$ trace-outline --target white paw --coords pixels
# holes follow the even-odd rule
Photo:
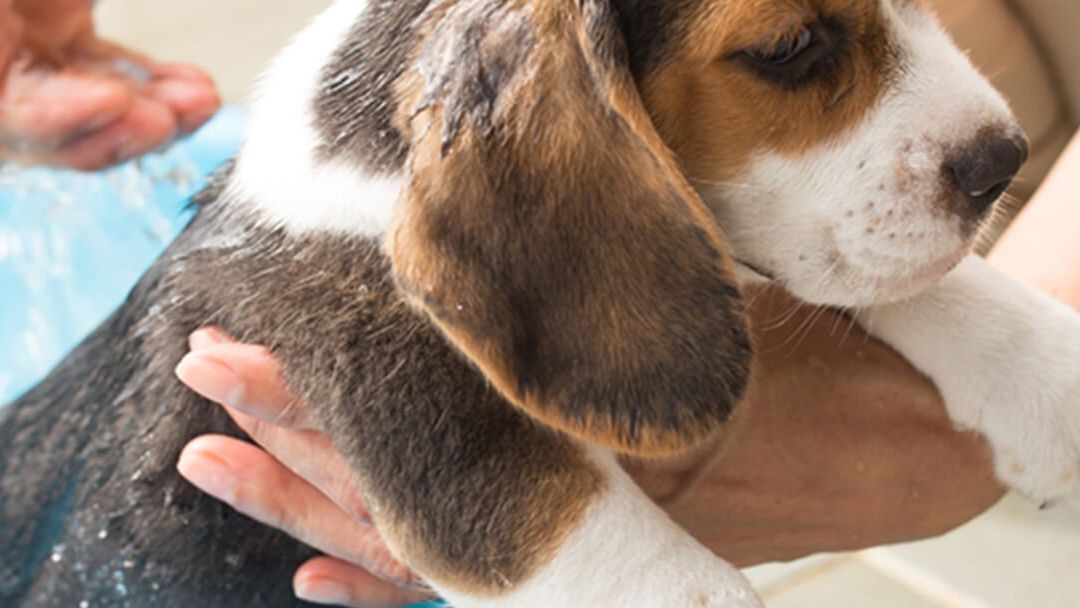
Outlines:
[[[1003,350],[981,357],[987,366],[982,372],[970,370],[962,381],[937,380],[950,411],[956,421],[984,435],[992,446],[997,477],[1009,487],[1041,504],[1050,505],[1072,498],[1080,498],[1080,317],[1063,307],[1026,323],[1027,327],[1013,328],[1015,338],[1000,345]]]
[[[885,340],[936,383],[951,417],[959,425],[985,435],[993,449],[997,476],[1009,487],[1043,504],[1080,496],[1080,314],[1043,293],[1007,277],[977,257],[971,256],[937,285],[909,300],[858,311],[858,319],[871,333]]]

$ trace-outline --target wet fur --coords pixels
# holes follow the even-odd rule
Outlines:
[[[298,604],[287,585],[292,573],[314,551],[237,514],[183,482],[173,469],[181,447],[201,433],[239,434],[219,409],[186,390],[171,373],[185,352],[186,336],[199,326],[218,325],[242,340],[268,345],[281,360],[291,389],[312,405],[365,482],[374,513],[412,566],[448,585],[486,595],[523,581],[549,559],[607,482],[577,444],[510,405],[399,292],[391,265],[376,239],[359,236],[295,237],[220,204],[230,177],[227,170],[197,199],[198,215],[141,280],[124,305],[37,387],[3,411],[0,435],[0,595],[3,605],[57,606],[121,604],[129,598],[165,606],[210,605],[284,606]],[[335,134],[320,152],[328,157],[349,152],[369,170],[399,171],[409,150],[393,121],[395,68],[412,44],[408,27],[427,2],[374,3],[372,11],[394,11],[361,21],[324,75],[329,94],[317,104],[320,130]],[[704,400],[716,412],[682,422],[650,397],[651,411],[615,433],[625,443],[686,441],[679,434],[699,427],[698,436],[718,428],[740,393],[743,379]],[[698,230],[687,239],[700,244],[716,285],[700,293],[720,310],[738,311],[737,298],[717,236]],[[701,327],[687,335],[715,342],[716,357],[744,366],[748,355],[745,333],[736,333],[733,354],[726,354],[729,337]],[[356,39],[394,31],[399,37],[382,54],[361,55]],[[474,122],[482,101],[451,91]],[[693,195],[687,183],[664,186],[672,201]],[[688,226],[699,223],[705,213],[699,202],[684,215]],[[614,42],[606,61],[624,61],[622,42]],[[591,424],[584,405],[563,415]],[[743,327],[737,317],[720,317],[720,329]],[[568,337],[580,331],[572,317],[564,317]],[[653,170],[659,175],[675,161],[660,159]],[[361,76],[341,77],[344,63]],[[617,418],[605,418],[599,428],[618,425]],[[633,94],[633,83],[623,81],[624,94]],[[639,48],[634,61],[650,61]],[[622,120],[648,121],[642,113]],[[514,363],[523,372],[529,361]]]
[[[526,555],[548,555],[560,536],[530,534],[528,530],[556,530],[575,519],[602,482],[575,447],[508,406],[395,291],[386,259],[371,240],[292,239],[225,216],[212,203],[201,207],[199,215],[137,286],[126,304],[38,387],[6,409],[1,432],[0,554],[4,566],[0,596],[6,605],[46,606],[109,605],[131,597],[164,605],[293,605],[290,574],[313,552],[282,535],[250,521],[195,490],[175,474],[180,447],[200,433],[237,433],[218,408],[190,394],[171,373],[185,352],[185,335],[202,325],[218,324],[242,339],[269,345],[282,360],[290,387],[314,405],[338,445],[362,472],[382,522],[408,521],[412,534],[439,548],[408,551],[427,570],[495,589],[519,580],[533,568]],[[48,559],[56,546],[60,561]],[[513,491],[498,479],[512,479]]]

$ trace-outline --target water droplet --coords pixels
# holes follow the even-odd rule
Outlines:
[[[65,548],[64,544],[59,544],[54,546],[52,552],[50,556],[50,560],[54,563],[58,563],[62,561]]]

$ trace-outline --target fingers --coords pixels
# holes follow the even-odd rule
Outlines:
[[[408,569],[395,560],[386,548],[374,527],[362,524],[350,516],[322,493],[258,447],[236,439],[222,436],[203,436],[185,446],[178,463],[178,471],[195,486],[252,518],[280,530],[329,555],[358,565],[384,579],[402,586],[410,584],[411,576]]]
[[[95,75],[68,71],[58,71],[52,68],[32,65],[29,57],[22,57],[14,63],[6,78],[0,97],[0,128],[7,137],[20,140],[35,148],[50,148],[58,146],[108,125],[126,112],[133,102],[133,95],[125,83]]]
[[[205,329],[194,333],[190,340],[192,350],[177,368],[178,377],[207,398],[226,404],[226,410],[244,431],[269,452],[235,439],[216,436],[200,437],[185,448],[177,468],[196,486],[255,519],[279,529],[334,557],[311,561],[298,571],[294,583],[299,597],[318,603],[357,606],[396,606],[424,598],[421,594],[401,590],[412,582],[411,573],[391,556],[374,527],[358,484],[350,468],[325,435],[315,430],[304,406],[295,400],[284,386],[279,366],[266,348],[237,343],[221,330]]]
[[[197,393],[224,406],[238,426],[288,468],[332,498],[339,506],[358,519],[370,522],[371,516],[350,468],[327,436],[316,430],[306,408],[290,394],[284,385],[279,366],[267,349],[261,347],[229,342],[227,337],[215,330],[203,330],[192,335],[191,342],[194,350],[183,359],[176,369],[177,376]]]
[[[88,2],[81,0],[47,3],[21,2],[0,4],[0,158],[90,170],[97,169],[159,149],[177,137],[192,133],[213,116],[222,104],[212,80],[204,71],[182,64],[156,64],[139,53],[94,37]],[[50,16],[54,7],[64,5],[63,18]]]
[[[364,570],[349,563],[329,557],[320,557],[307,562],[297,572],[294,578],[294,588],[299,598],[316,604],[347,606],[351,608],[395,608],[420,602],[431,597],[423,593],[415,591],[406,591],[388,584]]]
[[[94,170],[157,150],[178,136],[189,134],[205,123],[220,107],[220,100],[213,85],[207,83],[204,75],[189,80],[172,75],[154,76],[149,82],[134,84],[121,77],[67,69],[59,71],[40,67],[31,68],[17,65],[9,72],[0,102],[0,133],[22,160],[86,170]]]
[[[144,87],[145,94],[171,110],[176,119],[178,133],[182,135],[194,132],[213,116],[220,109],[221,99],[213,82],[208,75],[194,67],[174,64],[155,69],[153,80]]]
[[[191,388],[209,400],[229,406],[253,417],[277,426],[295,429],[313,429],[318,426],[310,419],[307,408],[298,403],[285,386],[279,366],[271,353],[264,347],[236,343],[219,329],[203,329],[192,334],[189,341],[193,351],[183,358],[176,370],[178,377]]]
[[[353,518],[365,523],[370,523],[372,519],[359,484],[348,465],[327,436],[317,431],[305,431],[289,429],[268,423],[233,409],[226,407],[227,411],[240,428],[293,472],[316,487]]]
[[[49,164],[60,165],[82,170],[96,170],[129,159],[144,155],[160,148],[177,134],[178,125],[172,112],[163,105],[137,96],[124,114],[104,127],[70,143],[64,145],[43,157]]]
[[[123,46],[94,37],[88,37],[80,43],[72,57],[73,65],[80,69],[121,80],[132,86],[137,95],[161,104],[172,112],[178,126],[178,134],[183,135],[193,132],[210,118],[220,108],[221,100],[212,77],[200,68],[182,63],[157,63],[138,52]]]
[[[279,366],[266,348],[236,343],[220,331],[211,329],[195,332],[190,339],[193,350],[181,361],[176,371],[179,378],[191,388],[208,399],[222,404],[238,426],[288,468],[323,492],[349,514],[363,521],[371,521],[371,515],[351,469],[326,435],[316,430],[317,425],[310,419],[307,408],[289,393],[283,382]]]

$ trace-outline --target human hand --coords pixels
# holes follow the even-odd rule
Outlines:
[[[297,402],[284,386],[276,359],[265,348],[237,343],[222,332],[212,329],[196,331],[190,338],[191,353],[177,367],[178,376],[200,394],[221,404],[235,422],[264,449],[227,436],[202,436],[187,444],[177,465],[181,474],[196,486],[256,520],[283,531],[326,554],[301,565],[294,578],[294,589],[299,598],[318,603],[369,608],[390,608],[422,601],[428,595],[414,588],[411,572],[393,558],[371,523],[362,492],[349,467],[310,417],[307,407]]]
[[[933,387],[891,351],[834,314],[810,312],[774,290],[751,298],[760,359],[751,399],[721,441],[679,461],[625,463],[637,480],[684,528],[723,557],[739,566],[937,535],[984,511],[1002,495],[981,439],[954,430]],[[283,386],[276,362],[266,349],[234,343],[220,332],[203,330],[193,335],[192,350],[177,369],[179,377],[207,398],[225,403],[234,420],[271,454],[231,438],[198,438],[185,449],[178,468],[192,483],[256,519],[282,529],[333,556],[303,566],[294,584],[300,597],[314,601],[355,606],[393,606],[415,598],[370,574],[400,583],[409,580],[404,568],[392,560],[368,522],[361,491],[339,454]]]
[[[155,150],[175,138],[193,132],[214,114],[221,104],[214,83],[205,72],[185,64],[159,64],[135,52],[98,38],[94,30],[92,15],[93,0],[0,0],[0,159],[93,170]]]
[[[806,307],[778,289],[749,295],[757,358],[749,398],[725,432],[720,445],[687,462],[632,464],[628,470],[679,524],[712,550],[739,566],[794,559],[817,553],[847,551],[937,536],[955,528],[993,506],[1005,494],[994,475],[989,449],[980,435],[956,430],[935,387],[896,353],[835,312]]]

